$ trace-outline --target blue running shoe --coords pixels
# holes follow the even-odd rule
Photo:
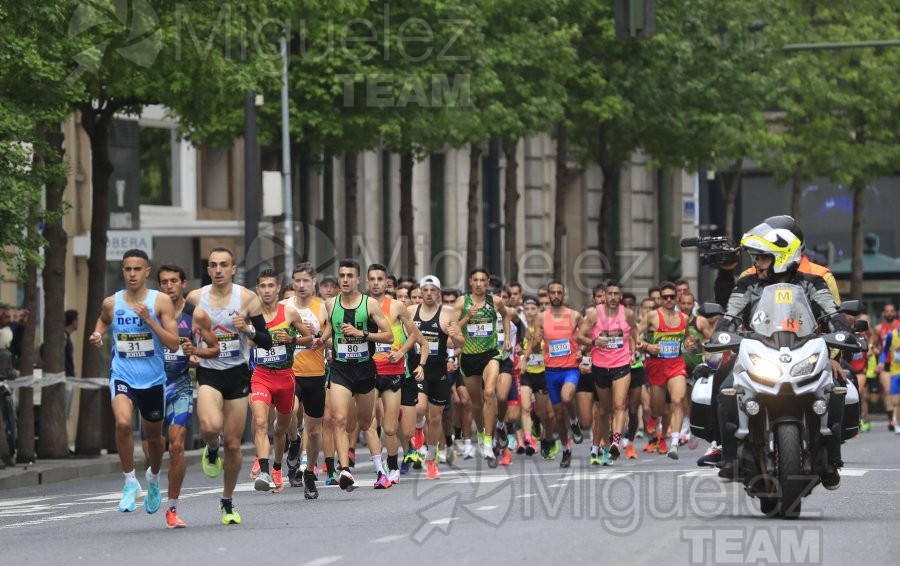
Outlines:
[[[161,497],[159,481],[151,481],[151,471],[149,467],[146,472],[146,477],[148,481],[148,491],[144,501],[145,510],[149,515],[157,512],[161,505]]]
[[[123,488],[122,499],[121,497],[118,509],[121,512],[131,512],[135,510],[136,505],[135,500],[140,495],[141,491],[139,483],[135,481],[136,482],[126,482]]]

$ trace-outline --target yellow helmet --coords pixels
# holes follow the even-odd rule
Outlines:
[[[753,228],[742,237],[741,245],[751,256],[760,255],[771,255],[774,259],[772,267],[773,272],[779,274],[787,272],[798,267],[802,256],[803,241],[790,230],[783,228],[775,228],[765,222]]]

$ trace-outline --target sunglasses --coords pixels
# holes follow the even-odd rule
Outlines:
[[[673,300],[677,297],[676,296],[675,294],[668,294],[664,295],[661,295],[661,299],[666,300]]]

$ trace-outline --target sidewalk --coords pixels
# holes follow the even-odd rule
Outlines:
[[[65,459],[39,460],[32,464],[16,464],[0,471],[0,492],[11,489],[36,486],[102,475],[121,473],[119,458],[117,454],[90,457],[74,456]],[[202,449],[185,451],[188,468],[197,465],[202,454]],[[135,449],[135,468],[142,470],[143,458],[139,443]],[[255,449],[252,443],[242,445],[242,451],[245,457],[254,455]],[[168,452],[163,457],[162,471],[168,468]]]

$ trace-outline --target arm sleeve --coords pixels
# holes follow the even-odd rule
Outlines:
[[[255,330],[254,336],[252,337],[257,346],[266,349],[272,348],[273,343],[271,335],[268,331],[266,322],[262,314],[254,315],[250,320]]]

